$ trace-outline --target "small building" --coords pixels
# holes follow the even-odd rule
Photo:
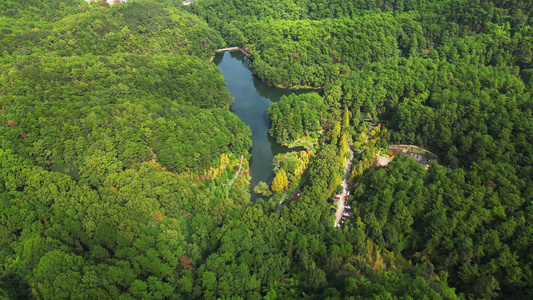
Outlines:
[[[424,165],[428,164],[428,160],[426,156],[421,154],[414,153],[410,151],[407,151],[406,154],[413,158],[419,163],[423,165]]]

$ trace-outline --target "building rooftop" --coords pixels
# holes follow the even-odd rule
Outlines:
[[[428,161],[427,157],[421,154],[414,153],[409,151],[407,151],[406,154],[413,158],[419,163],[424,165],[428,163]]]

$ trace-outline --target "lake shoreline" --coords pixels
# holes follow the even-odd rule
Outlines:
[[[261,198],[257,195],[253,194],[253,188],[261,181],[269,183],[273,180],[274,175],[272,163],[275,155],[282,153],[305,150],[305,147],[297,148],[291,148],[278,144],[273,137],[269,135],[270,124],[267,114],[269,108],[272,103],[280,101],[283,96],[287,96],[294,93],[299,94],[314,91],[308,90],[294,90],[280,89],[267,84],[256,76],[253,72],[250,59],[239,51],[224,51],[216,54],[214,60],[226,82],[226,86],[234,100],[230,107],[230,109],[245,125],[249,127],[252,133],[251,139],[252,141],[250,164],[250,174],[252,178],[250,181],[250,192],[252,195],[252,201]]]

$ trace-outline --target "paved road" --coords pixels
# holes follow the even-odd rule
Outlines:
[[[341,198],[339,201],[339,205],[336,214],[335,225],[339,224],[340,221],[343,214],[345,205],[344,206],[345,201],[345,197],[348,191],[348,186],[347,181],[348,179],[351,166],[353,157],[353,152],[351,148],[349,150],[351,154],[350,158],[347,161],[345,167],[345,172],[344,177],[342,182],[343,190],[342,195],[341,193]]]

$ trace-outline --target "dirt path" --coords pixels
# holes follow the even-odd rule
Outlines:
[[[231,187],[233,183],[237,177],[242,167],[243,157],[243,155],[241,155],[241,160],[239,165],[238,170],[235,175],[231,182],[230,182],[227,192],[227,198],[229,198],[229,194]]]
[[[351,154],[350,158],[347,161],[345,167],[345,172],[344,177],[342,182],[343,190],[342,195],[341,193],[341,198],[339,201],[339,205],[336,214],[336,218],[334,224],[337,226],[340,222],[341,218],[343,214],[345,205],[344,206],[346,196],[348,191],[348,186],[347,181],[348,179],[351,166],[353,157],[353,152],[351,148],[349,150]]]

